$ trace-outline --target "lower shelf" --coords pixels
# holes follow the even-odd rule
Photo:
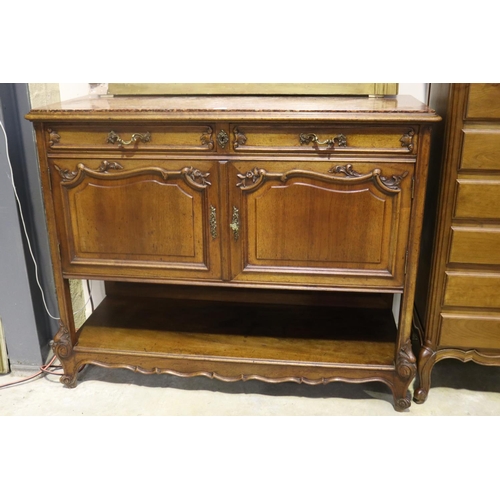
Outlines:
[[[92,351],[135,354],[183,359],[196,359],[224,361],[228,360],[251,363],[260,362],[304,364],[313,365],[331,365],[394,366],[396,327],[390,310],[249,304],[150,298],[107,297],[81,328],[76,351]]]
[[[388,385],[393,393],[395,408],[400,411],[409,407],[411,401],[408,388],[415,374],[416,366],[409,339],[397,350],[398,334],[391,310],[387,308],[377,308],[268,304],[177,299],[155,297],[107,296],[78,332],[77,342],[73,345],[68,330],[62,326],[54,341],[54,350],[65,370],[61,381],[68,387],[75,387],[79,368],[87,363],[112,368],[125,368],[145,374],[166,373],[185,377],[204,376],[230,382],[254,379],[272,383],[293,382],[315,385],[336,381],[355,382],[379,381]]]

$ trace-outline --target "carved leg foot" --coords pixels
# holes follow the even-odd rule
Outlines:
[[[417,404],[421,404],[425,402],[428,396],[428,393],[430,389],[431,377],[431,372],[435,363],[436,353],[427,343],[422,348],[419,354],[418,365],[418,386],[414,393],[414,400]]]
[[[75,388],[77,384],[77,373],[71,374],[67,374],[65,368],[65,373],[64,375],[60,377],[60,382],[64,384],[65,387],[70,388]]]
[[[76,383],[78,372],[75,366],[74,356],[70,333],[65,326],[61,322],[60,328],[56,335],[52,344],[53,351],[61,363],[65,374],[59,379],[67,388],[72,388],[76,387]]]
[[[416,373],[416,360],[411,347],[411,341],[409,338],[399,351],[396,361],[396,370],[395,383],[393,388],[394,406],[397,411],[403,411],[409,408],[411,404],[411,394],[408,389],[410,384],[414,378]]]

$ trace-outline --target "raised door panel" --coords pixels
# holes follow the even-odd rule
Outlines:
[[[342,165],[328,162],[237,162],[229,170],[232,214],[231,257],[232,279],[236,281],[251,281],[301,285],[309,283],[335,288],[368,286],[396,288],[402,287],[411,199],[412,164],[378,164],[362,163]]]
[[[139,161],[115,162],[88,160],[71,169],[72,160],[58,160],[58,164],[52,162],[52,182],[57,207],[62,217],[59,229],[62,233],[62,260],[64,272],[70,275],[88,274],[105,277],[109,275],[124,277],[136,277],[156,279],[195,278],[221,278],[220,241],[216,225],[218,204],[217,180],[218,170],[211,162],[172,162],[144,160]]]

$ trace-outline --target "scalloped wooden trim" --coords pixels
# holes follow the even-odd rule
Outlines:
[[[158,175],[165,181],[169,179],[182,179],[190,186],[196,190],[200,191],[205,189],[212,184],[207,178],[211,172],[203,172],[191,166],[185,167],[180,170],[167,170],[161,167],[152,166],[131,170],[123,170],[123,166],[116,162],[112,163],[103,161],[97,170],[91,169],[82,163],[77,164],[77,170],[71,171],[68,169],[63,169],[54,164],[54,168],[58,171],[63,180],[62,185],[68,188],[73,188],[77,186],[88,176],[92,178],[109,180],[112,179],[120,180],[148,174]],[[109,173],[107,169],[120,170],[118,173]]]
[[[500,366],[500,354],[488,354],[482,353],[474,349],[466,350],[467,351],[456,349],[439,349],[436,354],[436,362],[447,358],[451,358],[459,360],[465,363],[472,361],[482,365],[491,366]]]
[[[105,363],[100,361],[83,359],[77,363],[77,368],[87,364],[90,364],[110,369],[125,369],[145,375],[166,374],[186,378],[190,378],[200,376],[225,382],[237,382],[253,380],[274,384],[290,382],[309,385],[313,386],[318,385],[324,385],[334,382],[357,383],[380,382],[385,383],[392,391],[395,385],[391,375],[386,378],[377,376],[373,377],[356,377],[355,379],[341,376],[328,377],[324,377],[317,379],[312,379],[305,377],[284,377],[272,378],[254,374],[243,374],[231,377],[225,376],[213,371],[180,372],[175,370],[160,368],[157,367],[149,370],[137,365],[132,365],[120,363]]]
[[[256,167],[252,170],[248,171],[244,174],[237,174],[237,178],[241,180],[235,185],[242,190],[250,192],[258,189],[262,184],[268,180],[277,180],[283,183],[292,178],[301,177],[316,180],[320,180],[331,183],[348,184],[361,184],[372,180],[379,190],[386,194],[393,195],[401,191],[400,185],[403,179],[409,175],[407,170],[402,175],[387,177],[381,176],[381,169],[377,168],[367,174],[361,174],[353,169],[351,164],[343,166],[338,165],[331,168],[327,174],[312,171],[297,169],[293,169],[283,173],[267,172],[265,169]],[[341,173],[346,177],[341,177],[330,174]]]

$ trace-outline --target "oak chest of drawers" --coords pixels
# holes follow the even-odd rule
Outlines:
[[[85,364],[124,367],[143,373],[167,373],[182,376],[206,376],[228,381],[256,379],[271,382],[326,383],[338,380],[351,382],[382,381],[391,388],[398,411],[409,407],[408,387],[417,369],[409,340],[426,178],[431,124],[440,119],[434,112],[412,98],[252,97],[190,97],[86,98],[32,111],[28,116],[35,124],[62,325],[53,346],[64,368],[63,383],[74,387],[79,367]],[[107,296],[78,332],[74,326],[68,284],[70,278],[106,280]],[[392,314],[393,294],[402,296],[400,312]]]
[[[439,187],[439,192],[429,196],[429,206],[426,212],[426,227],[419,274],[416,308],[423,345],[419,358],[419,385],[414,396],[417,402],[425,402],[429,391],[431,370],[436,362],[447,357],[489,365],[500,365],[500,84],[432,84],[431,89],[431,103],[445,119],[442,127],[436,127],[436,150],[431,159],[432,172],[438,172],[442,164],[441,180],[435,179],[433,184]],[[431,237],[435,222],[435,240]]]

